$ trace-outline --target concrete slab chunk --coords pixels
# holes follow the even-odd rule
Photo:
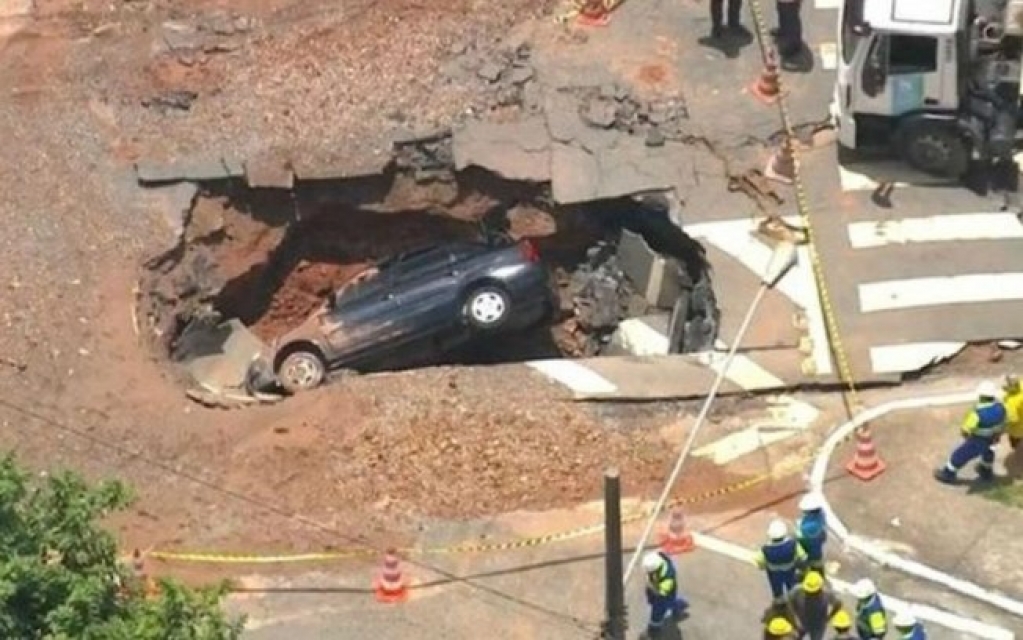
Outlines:
[[[238,320],[233,319],[216,326],[199,326],[184,332],[174,356],[197,383],[210,391],[233,390],[244,390],[245,376],[251,361],[265,349],[265,345]]]
[[[377,150],[344,154],[329,151],[318,150],[293,154],[291,165],[294,178],[301,181],[310,180],[333,180],[377,175],[384,172],[392,159],[391,154]]]
[[[290,189],[294,187],[295,175],[290,165],[290,161],[277,158],[265,157],[261,158],[245,160],[245,177],[250,188],[269,188]]]
[[[551,175],[550,143],[545,122],[540,118],[531,118],[520,122],[503,124],[499,123],[474,122],[453,134],[453,147],[456,169],[462,170],[470,166],[478,166],[511,180],[526,180],[540,182],[550,181]]]
[[[151,161],[144,161],[136,164],[136,172],[139,182],[153,184],[189,181],[197,182],[222,180],[234,177],[224,159],[219,157],[207,158],[200,158],[177,160],[167,163],[159,163]]]

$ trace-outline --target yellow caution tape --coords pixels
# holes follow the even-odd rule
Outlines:
[[[332,552],[268,555],[248,554],[153,551],[146,555],[152,558],[167,561],[215,564],[277,564],[333,561],[380,555],[380,550],[368,549],[348,549]],[[422,555],[446,555],[480,553],[515,550],[563,542],[593,535],[604,531],[604,524],[596,524],[543,535],[495,543],[466,543],[443,547],[423,548],[401,548],[396,551],[405,556]],[[808,456],[784,465],[772,472],[755,476],[745,480],[690,496],[682,497],[668,503],[669,509],[703,502],[749,489],[772,479],[782,477],[809,462]],[[639,521],[650,516],[653,511],[647,509],[622,518],[624,524]]]
[[[784,142],[793,157],[793,185],[795,189],[797,209],[802,223],[806,231],[807,246],[819,299],[825,319],[826,331],[832,352],[838,365],[840,379],[846,389],[843,393],[850,419],[858,410],[860,406],[857,389],[842,338],[838,320],[831,301],[831,296],[827,286],[822,259],[816,243],[816,234],[813,227],[811,214],[801,173],[801,165],[799,159],[799,146],[796,141],[781,73],[778,77],[779,89],[777,101],[786,138]],[[767,31],[759,0],[751,0],[751,7],[762,55],[766,61],[767,51],[765,46]]]

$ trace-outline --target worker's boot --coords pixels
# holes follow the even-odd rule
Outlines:
[[[989,482],[993,481],[995,477],[994,472],[992,467],[982,464],[978,464],[977,471],[978,479],[983,482]]]
[[[933,476],[938,481],[947,484],[954,484],[957,479],[956,473],[950,470],[945,466],[935,470]]]

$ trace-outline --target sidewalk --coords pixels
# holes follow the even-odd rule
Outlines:
[[[853,445],[848,443],[837,450],[832,460],[826,492],[836,512],[854,534],[875,539],[892,551],[1015,598],[1023,598],[1023,524],[1023,510],[1006,506],[979,495],[983,487],[974,482],[975,472],[971,466],[961,472],[959,486],[944,486],[932,479],[932,471],[945,462],[949,453],[959,441],[958,428],[965,406],[925,411],[892,413],[872,425],[875,443],[888,468],[884,474],[869,483],[860,482],[845,474],[844,467],[853,454]],[[1006,473],[1003,463],[1008,448],[1003,444],[999,449],[999,474]],[[1012,481],[1003,475],[994,486],[1004,486]],[[1023,624],[1017,623],[1016,630],[1023,629]]]

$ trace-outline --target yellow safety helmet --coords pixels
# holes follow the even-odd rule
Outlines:
[[[831,619],[832,625],[836,631],[847,631],[851,629],[852,625],[852,621],[848,613],[843,609],[839,609]]]
[[[792,633],[794,632],[794,627],[789,621],[782,617],[774,617],[768,624],[767,630],[769,634],[778,635],[782,635]]]
[[[803,588],[806,593],[816,593],[820,592],[823,586],[823,577],[818,571],[810,571],[804,576],[802,583]]]

